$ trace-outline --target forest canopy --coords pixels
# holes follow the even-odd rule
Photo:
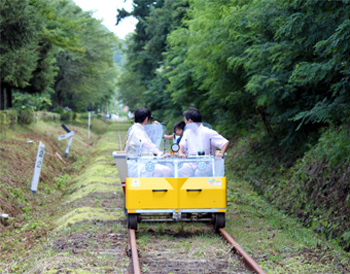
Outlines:
[[[349,61],[350,43],[350,1],[272,1],[268,0],[247,1],[225,0],[221,1],[207,0],[162,0],[154,1],[134,0],[134,11],[130,13],[119,11],[119,20],[128,16],[134,16],[139,20],[135,32],[128,42],[126,69],[119,82],[121,90],[120,98],[133,108],[146,105],[167,123],[181,116],[182,111],[189,106],[194,106],[200,109],[208,122],[214,122],[224,131],[230,133],[246,132],[262,124],[271,137],[281,136],[280,141],[293,142],[330,123],[338,124],[349,120],[349,109],[350,65]],[[127,87],[129,78],[136,79],[137,87],[131,90]]]
[[[77,111],[83,111],[88,105],[95,106],[107,102],[115,92],[116,86],[116,80],[118,73],[117,66],[113,59],[119,46],[119,42],[115,35],[103,26],[101,21],[93,18],[91,12],[85,12],[71,0],[5,0],[0,2],[1,43],[0,47],[1,85],[1,102],[0,109],[12,107],[13,92],[16,92],[17,100],[25,98],[26,94],[37,94],[47,101],[46,107],[68,107]]]

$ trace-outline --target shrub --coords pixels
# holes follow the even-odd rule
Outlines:
[[[23,93],[18,91],[14,91],[13,96],[13,107],[18,108],[24,106],[29,107],[27,108],[32,108],[37,111],[40,110],[45,110],[51,107],[52,103],[50,99],[50,95],[48,93],[42,94],[33,94]]]
[[[72,111],[70,108],[66,107],[64,108],[57,108],[53,111],[56,113],[60,114],[61,116],[61,120],[64,121],[68,122],[77,121],[80,119],[80,114],[77,113]]]
[[[59,121],[61,119],[61,115],[57,113],[47,112],[43,111],[39,111],[35,114],[37,114],[37,118],[38,120],[49,121]]]
[[[8,110],[0,111],[0,122],[1,126],[9,126],[11,127],[17,124],[18,122],[18,114],[17,110],[13,109]]]
[[[104,121],[100,119],[92,119],[91,122],[91,130],[96,133],[99,134],[105,133],[108,127],[108,124]]]
[[[73,114],[73,119],[74,121],[78,121],[79,123],[81,116],[79,113],[75,112]]]
[[[36,121],[36,117],[35,112],[33,108],[29,107],[22,106],[19,110],[18,113],[18,123],[23,124],[30,124],[35,122]]]
[[[69,121],[69,122],[73,120],[73,112],[63,112],[65,113],[61,114],[61,120],[64,121]]]

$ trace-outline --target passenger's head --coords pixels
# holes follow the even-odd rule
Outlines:
[[[202,118],[201,114],[198,109],[191,107],[190,107],[183,113],[185,120],[186,124],[189,123],[193,122],[196,123],[200,123],[202,122]]]
[[[150,111],[146,108],[139,108],[135,111],[134,115],[135,123],[144,123],[147,118],[149,123],[153,118]]]
[[[173,131],[176,135],[181,136],[183,135],[183,132],[185,127],[185,123],[184,121],[180,121],[176,123],[175,124],[173,130]]]

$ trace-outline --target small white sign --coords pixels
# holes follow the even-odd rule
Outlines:
[[[67,158],[68,156],[69,151],[74,135],[74,131],[72,131],[64,135],[59,136],[58,139],[59,141],[64,139],[69,138],[65,152],[64,157]]]
[[[68,157],[69,149],[70,151],[70,146],[71,146],[74,134],[74,133],[73,131],[73,135],[69,138],[65,152],[65,155],[64,155],[66,159]]]
[[[221,186],[222,182],[221,179],[217,178],[212,178],[208,179],[208,181],[209,185],[214,186]]]
[[[67,138],[72,137],[74,135],[74,131],[72,131],[64,135],[62,135],[58,137],[58,141],[60,141]]]
[[[88,139],[90,139],[90,134],[91,120],[91,113],[89,110],[88,115]]]
[[[140,183],[139,179],[133,179],[132,183],[132,187],[140,187]]]
[[[37,154],[34,170],[33,175],[31,186],[31,189],[34,194],[37,192],[38,184],[42,166],[45,152],[45,145],[40,141]]]

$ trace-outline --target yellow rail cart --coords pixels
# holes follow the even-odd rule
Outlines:
[[[177,154],[178,146],[172,144],[172,149],[171,153],[164,153],[161,157],[155,156],[150,153],[130,159],[126,159],[126,155],[120,152],[113,152],[117,165],[120,174],[125,174],[125,163],[127,163],[128,171],[125,183],[125,208],[127,215],[128,227],[136,230],[138,222],[173,222],[177,221],[192,222],[201,221],[213,223],[216,230],[225,226],[226,198],[226,177],[224,177],[224,158],[217,158],[212,155],[205,155],[189,156],[186,158],[179,158]],[[171,171],[168,177],[155,177],[156,171],[163,168]],[[166,142],[163,140],[159,146],[166,147]],[[153,127],[158,125],[149,125]]]

